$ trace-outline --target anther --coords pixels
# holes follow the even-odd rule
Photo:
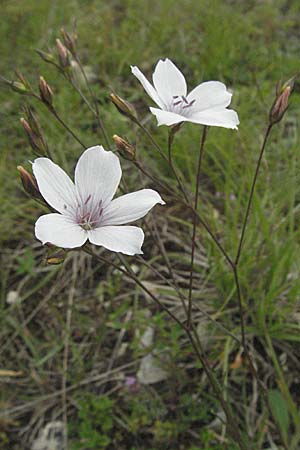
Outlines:
[[[91,198],[91,194],[89,194],[89,195],[85,201],[84,204],[85,205],[88,203]]]

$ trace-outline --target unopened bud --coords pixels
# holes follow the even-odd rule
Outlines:
[[[38,120],[33,112],[31,107],[27,105],[25,105],[23,109],[26,115],[27,120],[29,124],[29,125],[35,133],[36,134],[41,134],[41,128],[39,123]]]
[[[35,179],[23,166],[17,166],[17,170],[19,171],[20,176],[23,187],[26,192],[33,197],[37,198],[41,197],[36,180]]]
[[[136,112],[134,106],[128,102],[117,95],[112,93],[110,95],[111,100],[121,114],[122,114],[134,121],[136,120]]]
[[[0,77],[0,81],[4,84],[8,86],[13,90],[21,94],[29,94],[29,92],[24,83],[17,81],[12,81],[8,80],[1,76]]]
[[[29,123],[23,118],[21,118],[20,121],[25,131],[28,138],[30,144],[34,151],[38,153],[38,154],[45,155],[47,152],[47,145],[41,133],[37,132],[37,130],[34,131],[31,127]]]
[[[120,155],[126,159],[131,161],[135,160],[136,152],[136,150],[134,146],[130,144],[127,140],[117,135],[114,135],[113,138],[114,141],[117,149]]]
[[[53,92],[49,85],[41,75],[39,82],[39,88],[41,99],[43,102],[49,106],[52,106],[52,102]]]
[[[275,100],[270,111],[269,116],[270,125],[277,123],[281,120],[285,113],[288,107],[289,98],[293,90],[295,80],[297,75],[288,80],[282,87],[280,82],[277,86],[276,91],[277,96]]]
[[[53,55],[51,53],[42,51],[43,50],[36,49],[36,52],[43,60],[44,61],[51,64],[55,63],[55,59]]]
[[[58,54],[60,65],[62,69],[65,69],[69,67],[70,66],[70,62],[67,49],[66,48],[61,42],[60,39],[56,39],[56,43]]]
[[[48,247],[47,263],[51,265],[56,265],[60,264],[64,262],[67,255],[67,253],[66,251],[62,249],[58,249],[57,247]]]
[[[64,28],[61,28],[61,33],[64,43],[65,47],[70,51],[73,56],[76,50],[76,41],[77,37],[75,33],[72,33],[72,35],[65,31]]]
[[[11,82],[11,87],[14,91],[19,93],[22,94],[27,94],[28,92],[28,90],[24,84],[20,82],[14,81]]]
[[[32,91],[31,86],[29,82],[20,71],[16,70],[15,71],[16,76],[21,84],[24,85],[28,92],[30,92]]]

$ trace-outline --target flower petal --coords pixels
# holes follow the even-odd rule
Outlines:
[[[156,90],[160,98],[163,100],[165,107],[171,107],[174,102],[174,96],[186,96],[187,92],[187,87],[186,83],[185,78],[181,72],[171,60],[165,59],[164,61],[160,60],[157,64],[153,74],[153,83]]]
[[[131,70],[132,72],[140,82],[144,88],[147,93],[158,106],[163,108],[164,106],[162,100],[160,99],[158,94],[152,85],[147,79],[137,66],[131,66]]]
[[[155,206],[157,203],[164,204],[165,203],[157,192],[151,189],[144,189],[139,191],[127,194],[113,200],[103,212],[103,219],[101,225],[120,225],[132,222],[145,216],[151,208]]]
[[[104,226],[88,231],[89,239],[91,243],[97,245],[102,246],[111,251],[118,252],[129,255],[139,254],[143,253],[141,249],[144,239],[144,234],[142,229],[134,226]]]
[[[81,228],[80,226],[73,222],[67,217],[63,215],[55,213],[44,215],[37,220],[35,226],[35,237],[43,243],[43,244],[48,243],[64,248],[72,248],[81,247],[86,241],[88,236],[86,231]]]
[[[76,193],[74,184],[67,174],[57,165],[47,158],[42,157],[34,160],[32,167],[35,178],[36,178],[39,189],[46,202],[57,211],[67,215],[72,214],[76,205]]]
[[[77,163],[75,170],[75,181],[76,189],[81,200],[84,203],[88,201],[98,205],[100,200],[102,201],[102,207],[103,207],[110,202],[114,195],[120,182],[122,171],[118,157],[110,151],[106,151],[102,146],[95,146],[90,148],[89,148],[82,154]]]
[[[150,111],[155,115],[158,123],[158,126],[165,125],[169,126],[175,124],[185,121],[189,121],[189,119],[188,118],[173,112],[166,111],[156,108],[150,107]]]
[[[197,112],[191,115],[187,120],[191,122],[211,126],[218,126],[233,129],[237,129],[239,124],[239,119],[237,114],[234,110],[226,109],[225,108],[220,110],[216,109],[209,109],[201,112]]]
[[[229,105],[231,100],[232,94],[228,92],[226,87],[223,83],[216,81],[209,81],[200,84],[188,94],[187,99],[189,103],[195,100],[193,107],[193,111],[203,111],[212,108],[216,108],[220,109],[225,108]]]

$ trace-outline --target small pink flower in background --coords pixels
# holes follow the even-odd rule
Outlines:
[[[150,110],[156,117],[159,125],[166,125],[170,126],[184,121],[211,126],[218,126],[228,128],[237,129],[239,122],[237,113],[233,110],[227,109],[231,101],[232,94],[227,91],[226,87],[223,83],[216,81],[209,81],[200,84],[188,94],[186,82],[184,76],[171,60],[167,59],[158,61],[153,74],[153,85],[149,82],[140,70],[135,66],[131,66],[132,73],[136,76],[143,86],[146,92],[159,107],[160,109],[151,107]]]
[[[121,179],[122,172],[118,156],[109,151],[105,151],[102,146],[96,146],[88,149],[82,154],[77,163],[75,170],[75,184],[60,167],[47,158],[37,158],[33,164],[33,170],[40,192],[48,204],[58,212],[44,215],[37,220],[35,227],[35,235],[43,244],[50,243],[62,248],[73,248],[80,247],[88,240],[93,244],[102,246],[109,250],[129,255],[142,254],[141,246],[144,240],[144,234],[141,228],[134,226],[123,226],[145,216],[156,203],[165,204],[159,194],[151,189],[144,189],[113,199]]]
[[[139,392],[139,391],[141,387],[136,377],[134,376],[127,376],[125,379],[124,385],[125,385],[129,392],[134,393],[132,394]]]

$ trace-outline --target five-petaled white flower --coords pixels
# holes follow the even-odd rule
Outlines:
[[[149,189],[143,189],[139,191],[127,194],[112,200],[120,182],[122,172],[118,156],[110,151],[105,151],[102,146],[95,146],[84,151],[77,163],[75,170],[75,184],[60,167],[47,158],[37,158],[33,163],[33,170],[40,192],[48,204],[58,212],[41,216],[37,221],[35,227],[35,235],[43,244],[50,243],[62,248],[73,248],[80,247],[88,240],[93,244],[102,246],[109,250],[129,255],[140,254],[144,238],[144,233],[140,227],[123,225],[129,223],[145,216],[156,203],[164,204],[164,202],[156,191]]]
[[[187,88],[185,77],[172,61],[167,59],[158,61],[153,74],[153,85],[149,82],[140,70],[135,66],[131,66],[132,73],[136,76],[141,83],[148,94],[159,107],[160,109],[151,107],[150,110],[156,117],[159,125],[166,125],[170,126],[184,121],[211,126],[219,126],[227,128],[237,129],[239,122],[237,113],[233,110],[227,109],[231,100],[232,94],[227,91],[226,87],[223,83],[216,81],[203,82],[195,88],[187,95]]]

